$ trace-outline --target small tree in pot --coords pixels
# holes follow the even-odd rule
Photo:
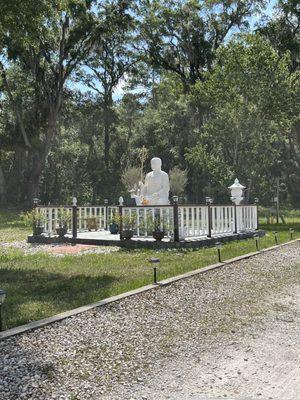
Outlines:
[[[56,229],[56,231],[59,237],[61,237],[61,238],[65,236],[68,230],[68,226],[71,221],[71,213],[64,209],[65,210],[60,210],[59,209],[57,222],[58,226]]]
[[[26,225],[31,226],[33,231],[33,235],[40,235],[43,233],[44,229],[45,223],[47,220],[44,214],[41,212],[37,208],[23,215],[23,219]]]
[[[136,228],[136,218],[131,216],[127,214],[126,214],[119,218],[122,218],[122,237],[127,240],[129,240],[133,237],[134,233],[134,231]]]
[[[151,232],[153,237],[156,241],[161,241],[165,235],[167,227],[166,221],[165,218],[161,217],[157,215],[153,217],[152,215],[147,217],[145,221],[140,225],[140,228],[144,230],[145,232],[146,233]]]

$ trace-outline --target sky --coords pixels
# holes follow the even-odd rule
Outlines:
[[[116,102],[116,100],[120,100],[123,96],[125,92],[126,82],[126,75],[125,78],[121,79],[118,84],[114,91],[113,98]],[[276,6],[277,0],[269,0],[266,7],[265,12],[264,12],[266,16],[272,17],[273,16],[275,12],[274,8],[275,4]],[[254,29],[256,24],[258,23],[261,18],[261,15],[255,15],[257,16],[252,16],[249,20],[250,25],[250,29]],[[85,85],[78,83],[76,85],[74,82],[72,86],[84,93],[90,90],[92,89],[86,87]]]
[[[269,0],[267,5],[266,7],[265,14],[270,17],[272,17],[273,13],[275,13],[274,6],[276,5],[277,1],[278,0]],[[249,19],[251,28],[253,29],[254,28],[256,23],[258,22],[261,17],[262,16],[258,15]]]

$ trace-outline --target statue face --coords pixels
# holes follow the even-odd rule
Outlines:
[[[151,167],[153,171],[159,171],[161,170],[162,162],[160,158],[154,157],[156,158],[152,158],[151,163]]]

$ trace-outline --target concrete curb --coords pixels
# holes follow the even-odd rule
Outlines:
[[[245,254],[228,260],[195,270],[173,277],[159,281],[157,285],[152,284],[114,296],[110,297],[94,303],[74,309],[55,315],[51,317],[36,321],[0,332],[0,340],[6,339],[30,331],[34,330],[65,319],[93,309],[99,307],[118,301],[131,296],[146,292],[150,290],[169,285],[175,282],[203,273],[232,264],[242,260],[248,259],[254,256],[262,254],[300,241],[300,238],[294,240],[257,251]]]

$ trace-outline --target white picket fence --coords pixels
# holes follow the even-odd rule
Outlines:
[[[236,227],[237,232],[249,231],[257,229],[257,207],[250,205],[242,205],[236,207],[236,223],[235,220],[235,207],[232,205],[225,206],[219,205],[211,205],[211,234],[216,235],[230,233],[234,232]],[[172,238],[174,234],[174,210],[173,206],[144,206],[132,207],[122,206],[122,216],[126,216],[135,221],[135,235],[139,237],[152,236],[152,233],[147,226],[147,221],[159,219],[161,228],[164,228],[166,236]],[[209,234],[209,207],[202,205],[178,205],[178,220],[179,236],[181,239],[205,236]],[[91,222],[95,225],[97,230],[104,230],[109,224],[109,222],[114,215],[119,215],[119,206],[108,206],[106,212],[106,206],[100,206],[81,206],[77,208],[77,228],[78,232],[87,231]],[[38,206],[39,211],[44,214],[46,220],[45,227],[45,232],[51,235],[56,233],[55,231],[58,225],[60,211],[65,211],[72,216],[72,207],[56,206]],[[67,229],[72,230],[72,217]]]
[[[174,228],[173,215],[173,206],[155,207],[144,206],[134,207],[128,207],[124,206],[122,209],[122,215],[126,217],[127,216],[134,221],[135,231],[136,236],[146,237],[151,236],[152,238],[152,233],[149,221],[158,221],[156,222],[164,231],[166,237],[172,237]]]
[[[228,233],[233,232],[235,228],[234,215],[234,206],[211,206],[212,220],[212,234]]]
[[[253,230],[253,229],[257,229],[257,206],[253,205],[241,205],[236,208],[237,212],[237,232]]]
[[[39,206],[38,209],[43,215],[45,219],[45,224],[44,229],[45,233],[52,234],[56,234],[56,228],[58,227],[59,223],[59,216],[60,212],[64,212],[68,214],[69,214],[69,218],[70,220],[68,224],[68,230],[72,230],[72,208],[70,207],[58,206]]]
[[[78,231],[84,231],[88,229],[88,224],[89,220],[94,219],[95,219],[96,225],[98,229],[105,229],[106,223],[106,219],[105,206],[91,206],[89,207],[78,207],[78,211],[77,226]]]

